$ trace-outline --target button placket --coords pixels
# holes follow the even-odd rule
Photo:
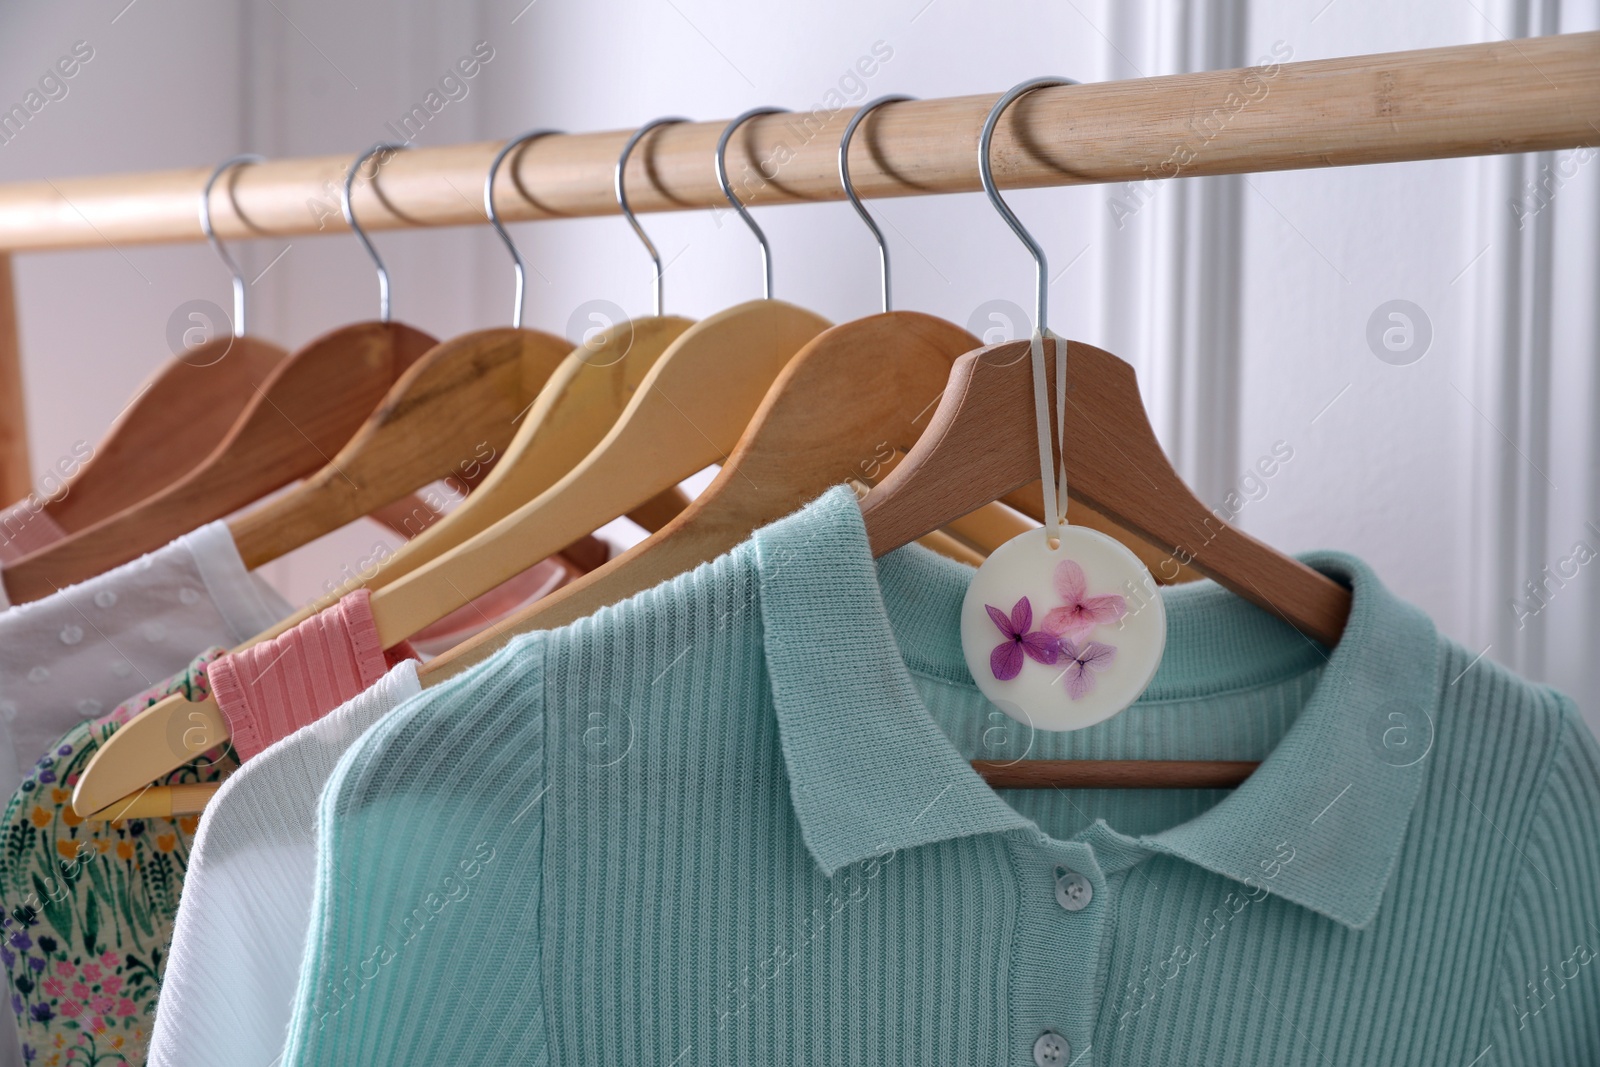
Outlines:
[[[1010,844],[1020,879],[1018,949],[1012,988],[1015,1027],[1012,1063],[1020,1067],[1093,1067],[1092,1043],[1100,1010],[1099,960],[1108,931],[1106,924],[1111,913],[1106,882],[1093,846],[1084,842],[1056,840],[1038,834],[1013,838]]]

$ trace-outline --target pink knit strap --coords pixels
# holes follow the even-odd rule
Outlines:
[[[233,745],[241,760],[248,759],[283,737],[325,715],[371,686],[401,659],[417,657],[406,642],[387,655],[379,642],[368,590],[361,588],[276,638],[225,656],[211,665],[209,673],[214,698],[228,722]]]

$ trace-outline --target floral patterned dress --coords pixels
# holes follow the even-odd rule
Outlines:
[[[46,1065],[144,1065],[160,984],[197,817],[86,822],[70,808],[71,790],[100,743],[136,714],[171,693],[198,700],[208,692],[204,666],[224,652],[220,647],[201,654],[184,673],[122,704],[105,717],[82,724],[61,738],[56,748],[38,761],[7,808],[1,881],[6,907],[0,919],[0,955],[11,982],[11,1005],[17,1015],[24,1063]],[[168,775],[167,784],[218,780],[238,765],[231,752],[208,754]]]

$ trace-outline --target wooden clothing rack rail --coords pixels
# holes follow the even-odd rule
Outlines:
[[[1564,149],[1600,143],[1600,31],[1326,60],[1263,64],[1239,69],[1040,89],[1007,110],[994,139],[993,170],[1002,189],[1117,182]],[[13,252],[202,240],[195,204],[212,166],[186,169],[0,184],[0,505],[23,497],[30,487],[9,256]],[[863,198],[977,191],[978,132],[996,95],[901,102],[877,111],[855,139],[851,178]],[[853,110],[775,114],[748,120],[729,146],[730,173],[736,191],[750,207],[842,199],[835,161],[839,137]],[[214,229],[224,238],[273,237],[344,231],[337,192],[352,155],[269,161],[232,170],[212,198]],[[485,223],[478,191],[500,141],[398,152],[355,195],[364,227],[373,230]],[[613,214],[612,168],[631,130],[541,137],[528,144],[503,169],[495,201],[506,221]],[[633,155],[628,176],[630,206],[638,212],[727,208],[713,175],[713,150],[726,121],[662,126]]]

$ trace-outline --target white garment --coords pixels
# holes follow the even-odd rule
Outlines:
[[[310,921],[317,867],[316,810],[320,793],[344,753],[371,726],[420,689],[416,660],[405,660],[368,689],[325,716],[269,746],[229,777],[211,800],[192,845],[149,1050],[149,1067],[212,1067],[220,1061],[236,1067],[276,1065],[283,1050]]]
[[[263,581],[245,570],[225,522],[217,521],[185,535],[154,552],[40,600],[0,611],[0,799],[12,797],[29,767],[75,725],[110,711],[120,702],[186,668],[195,655],[214,645],[236,646],[290,615],[292,607]]]

